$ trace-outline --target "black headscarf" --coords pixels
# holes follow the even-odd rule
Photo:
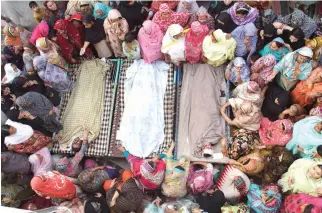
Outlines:
[[[11,63],[16,65],[19,70],[23,71],[24,64],[22,55],[22,51],[20,51],[17,55],[15,52],[15,47],[12,45],[8,45],[3,48],[3,54],[6,59],[7,63]]]
[[[220,29],[225,33],[231,33],[237,26],[232,20],[230,15],[226,12],[221,12],[218,16],[215,22],[215,29]]]
[[[145,15],[143,14],[142,13],[142,6],[140,3],[136,2],[135,1],[133,5],[129,5],[129,2],[131,1],[121,1],[118,9],[121,14],[123,18],[125,18],[129,26],[130,31],[134,31],[136,35],[138,31],[145,19]]]
[[[284,90],[274,82],[273,82],[268,85],[268,89],[263,103],[262,110],[263,115],[269,119],[271,121],[275,121],[279,119],[279,114],[281,113],[291,105],[291,100],[289,96],[289,92],[288,92]],[[279,105],[275,103],[275,102],[276,97],[278,99]]]
[[[263,30],[264,30],[264,39],[262,39],[260,35],[260,31],[258,31],[258,39],[256,49],[258,50],[263,49],[265,45],[272,41],[273,39],[277,37],[277,29],[272,25],[274,24],[268,23],[270,24],[266,24]]]
[[[218,190],[213,193],[214,194],[208,195],[208,194],[205,196],[199,195],[196,200],[199,205],[200,205],[200,209],[202,209],[206,212],[211,213],[221,213],[221,207],[225,205],[226,199],[223,192],[219,190]]]
[[[83,18],[83,23],[89,23],[93,22],[93,24],[91,28],[85,28],[84,33],[85,31],[85,41],[89,42],[93,44],[96,44],[103,40],[105,40],[106,36],[103,24],[104,24],[104,20],[100,19],[95,19],[93,15],[89,14]]]
[[[86,213],[110,213],[110,209],[106,201],[103,197],[97,198],[98,197],[93,197],[85,202],[84,211]]]

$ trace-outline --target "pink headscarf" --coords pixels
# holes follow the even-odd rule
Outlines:
[[[159,26],[150,20],[148,20],[144,22],[142,27],[139,31],[138,35],[138,39],[140,46],[142,50],[142,54],[143,58],[146,63],[151,63],[162,58],[161,48],[162,44],[162,40],[164,36],[164,33],[160,30]]]
[[[268,54],[268,55],[262,57],[257,60],[254,64],[251,69],[252,71],[255,70],[257,71],[260,67],[261,65],[265,65],[259,71],[259,77],[256,79],[253,80],[258,83],[262,88],[276,76],[273,73],[273,69],[276,64],[276,59],[272,54]]]
[[[189,170],[189,174],[187,184],[191,189],[194,194],[201,193],[206,191],[212,188],[214,184],[213,181],[213,176],[212,171],[207,168],[202,169],[198,170],[195,170],[194,166],[191,166]]]
[[[48,22],[42,21],[35,27],[35,28],[32,32],[31,36],[29,40],[29,42],[35,45],[36,42],[38,38],[45,37],[47,37],[49,32],[49,27],[47,23]]]
[[[199,23],[200,22],[196,21],[191,24],[191,29],[187,34],[185,40],[185,57],[187,61],[192,64],[201,61],[203,55],[202,50],[202,43],[206,35],[208,34],[209,30],[207,26]]]
[[[267,118],[263,118],[261,122],[261,126],[259,130],[259,135],[264,145],[274,145],[285,146],[292,138],[293,125],[292,121],[288,119],[278,120],[274,122],[272,122]],[[282,124],[283,126],[284,129],[282,129]]]
[[[43,148],[37,152],[29,156],[29,158],[28,158],[31,165],[32,170],[34,174],[34,176],[38,176],[48,172],[52,170],[52,160],[51,155],[47,147],[45,147]],[[42,160],[41,161],[38,155],[42,156]]]

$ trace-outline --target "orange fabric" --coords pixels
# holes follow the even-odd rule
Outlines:
[[[112,180],[106,180],[104,183],[103,187],[105,191],[109,190],[111,185]]]
[[[122,181],[123,183],[127,181],[128,180],[133,177],[133,172],[132,174],[131,170],[124,170],[122,174]]]
[[[120,190],[121,190],[121,188],[123,184],[124,183],[128,180],[132,178],[133,176],[133,172],[132,174],[131,170],[124,170],[122,173],[122,181],[117,182],[116,185],[118,185],[117,189]],[[109,190],[111,188],[111,184],[112,180],[106,180],[104,183],[103,187],[105,191]]]
[[[22,45],[22,43],[20,37],[21,36],[14,37],[6,36],[5,39],[5,45],[10,45],[17,46]]]

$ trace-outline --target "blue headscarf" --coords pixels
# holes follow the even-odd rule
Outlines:
[[[280,49],[276,50],[273,51],[270,47],[271,41],[270,43],[266,44],[264,48],[261,50],[259,52],[261,56],[265,56],[269,54],[273,54],[276,59],[276,62],[279,62],[284,56],[290,52],[289,49],[284,46]],[[277,42],[284,44],[285,44],[284,40],[282,38],[278,37],[271,42]]]
[[[103,3],[102,3],[99,2],[95,4],[93,12],[93,16],[97,19],[97,18],[102,19],[103,19],[103,20],[107,18],[109,11],[113,9],[112,8]],[[98,10],[101,10],[102,11],[102,15],[101,16],[97,15],[96,11]]]

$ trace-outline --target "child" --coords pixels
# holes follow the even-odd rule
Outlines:
[[[298,151],[302,154],[301,155],[309,156],[312,160],[313,159],[317,162],[322,162],[322,145],[317,146],[315,151],[315,148],[307,149],[305,149],[298,145],[297,147]]]
[[[35,19],[37,23],[39,23],[44,19],[45,15],[45,10],[44,8],[40,8],[36,2],[35,1],[31,1],[30,3],[29,1],[29,7],[33,10],[34,14],[34,19]]]
[[[141,57],[140,53],[140,49],[139,42],[135,39],[135,35],[131,32],[128,32],[125,36],[124,41],[122,44],[123,52],[129,60],[130,59],[140,59]]]

